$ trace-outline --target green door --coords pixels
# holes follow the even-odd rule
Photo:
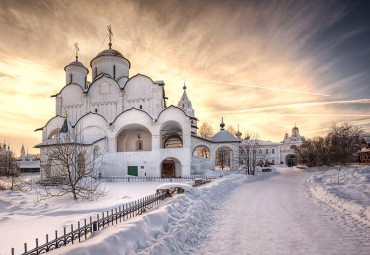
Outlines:
[[[136,166],[128,166],[128,175],[137,176],[138,176],[138,167]]]

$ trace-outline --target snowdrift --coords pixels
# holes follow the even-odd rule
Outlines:
[[[204,230],[213,224],[213,219],[212,215],[220,208],[220,204],[224,201],[235,188],[246,182],[252,182],[273,175],[272,173],[254,176],[249,176],[233,174],[216,180],[204,186],[198,188],[194,188],[188,192],[175,196],[167,201],[158,208],[144,215],[135,218],[127,222],[110,227],[102,231],[94,233],[89,239],[79,244],[73,245],[53,251],[49,254],[77,254],[81,255],[116,254],[183,254],[195,252],[194,248],[205,236]]]
[[[338,168],[317,173],[311,176],[307,181],[311,194],[317,199],[327,204],[336,210],[348,215],[370,227],[370,167],[364,167],[362,168],[345,168],[339,171],[339,185],[338,182]]]

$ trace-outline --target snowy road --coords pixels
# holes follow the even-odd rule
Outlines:
[[[296,172],[298,173],[285,173],[257,182],[244,184],[234,190],[219,210],[215,216],[214,223],[207,231],[206,236],[193,254],[370,254],[370,231],[368,227],[355,222],[347,216],[337,213],[326,206],[315,203],[306,195],[305,182],[311,173]]]

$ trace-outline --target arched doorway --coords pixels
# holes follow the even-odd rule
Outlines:
[[[180,161],[174,158],[167,158],[161,162],[161,176],[162,178],[166,178],[181,177],[181,165]]]
[[[231,148],[226,146],[222,146],[217,149],[215,155],[215,169],[218,170],[233,170],[233,152]]]
[[[146,151],[152,151],[152,135],[148,128],[142,125],[138,124],[130,124],[125,126],[118,132],[117,139],[117,152],[125,152]]]
[[[290,154],[288,155],[287,155],[286,159],[287,165],[288,167],[292,167],[296,165],[297,165],[297,157],[295,155],[291,154]]]

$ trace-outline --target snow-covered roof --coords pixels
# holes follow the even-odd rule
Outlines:
[[[18,168],[24,169],[28,168],[26,169],[35,168],[40,168],[40,161],[17,161],[16,163]]]
[[[237,138],[232,134],[228,131],[224,130],[220,130],[219,132],[214,135],[215,136],[208,138],[210,139],[214,142],[240,142],[241,140]]]
[[[105,138],[106,137],[101,135],[93,136],[86,136],[74,135],[72,138],[69,134],[63,133],[57,137],[50,139],[47,140],[41,143],[36,145],[35,148],[37,148],[59,144],[73,144],[90,145],[95,143]]]
[[[211,142],[217,143],[228,142],[240,142],[242,141],[238,138],[237,138],[229,132],[225,130],[221,130],[212,137],[202,137],[195,135],[191,135],[194,137]]]

